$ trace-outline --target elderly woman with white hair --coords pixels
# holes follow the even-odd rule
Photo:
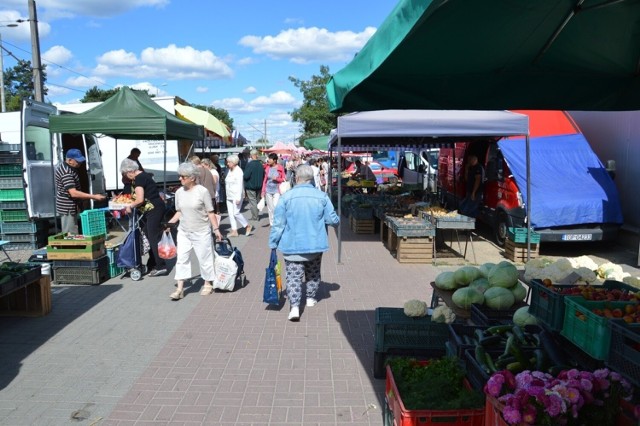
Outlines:
[[[303,281],[306,281],[306,307],[316,306],[317,300],[316,296],[321,280],[321,264],[322,254],[329,249],[327,231],[326,226],[337,226],[340,221],[327,194],[316,189],[314,185],[314,171],[310,165],[300,165],[295,171],[296,185],[281,196],[275,210],[274,221],[269,238],[269,248],[281,250],[285,261],[285,275],[287,296],[291,307],[288,318],[291,321],[298,321],[300,317],[299,307],[301,302]]]
[[[146,266],[150,277],[167,275],[168,272],[165,260],[159,257],[158,252],[158,244],[161,238],[163,231],[162,223],[165,212],[165,205],[161,197],[156,183],[153,179],[152,175],[139,169],[139,164],[135,161],[127,158],[123,160],[120,167],[120,171],[122,175],[131,181],[131,192],[135,197],[135,201],[126,208],[127,213],[131,213],[132,208],[136,208],[141,211],[144,215],[145,220],[144,231],[149,241],[150,250]]]
[[[200,294],[204,296],[213,293],[212,281],[215,275],[213,258],[212,254],[213,248],[211,234],[212,230],[217,239],[222,239],[217,218],[209,191],[203,186],[195,183],[200,174],[199,167],[192,163],[183,163],[178,167],[178,172],[182,185],[175,193],[175,203],[176,213],[167,223],[172,224],[179,222],[177,238],[177,256],[175,272],[175,278],[177,282],[177,288],[169,297],[174,300],[181,300],[184,296],[184,281],[192,276],[190,255],[193,250],[197,258],[200,268],[200,274],[204,282]]]
[[[225,180],[226,203],[232,231],[227,234],[228,237],[238,237],[238,223],[245,229],[245,235],[249,236],[252,230],[252,226],[248,222],[248,221],[241,212],[242,203],[244,198],[244,177],[242,169],[238,165],[240,161],[238,155],[229,155],[226,159],[228,170]]]

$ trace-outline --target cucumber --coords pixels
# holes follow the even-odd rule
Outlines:
[[[492,357],[490,353],[486,352],[485,351],[486,363],[487,366],[491,372],[491,374],[496,372],[497,370]]]
[[[486,363],[486,352],[482,346],[482,345],[478,344],[475,348],[475,358],[478,363],[485,373],[490,374],[491,374],[491,370],[490,369]]]
[[[491,336],[486,336],[482,339],[479,342],[480,345],[484,346],[484,347],[497,345],[499,343],[504,339],[501,335],[489,335]]]
[[[512,372],[512,373],[516,373],[524,370],[524,369],[521,363],[517,361],[506,365],[506,369]]]
[[[517,325],[513,325],[512,330],[513,333],[516,338],[518,339],[520,345],[525,343],[525,336],[521,328]]]
[[[505,369],[507,365],[516,362],[516,358],[514,356],[510,355],[507,356],[501,355],[495,362],[496,369],[500,370]]]

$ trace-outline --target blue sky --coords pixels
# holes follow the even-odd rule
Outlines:
[[[96,86],[105,90],[124,85],[147,90],[152,94],[180,97],[193,104],[210,105],[227,109],[241,133],[250,140],[260,139],[266,119],[268,140],[290,142],[301,133],[299,125],[292,122],[289,113],[301,104],[302,94],[287,78],[291,76],[305,80],[318,73],[321,65],[328,65],[332,74],[342,69],[367,41],[396,5],[397,0],[236,0],[224,2],[213,0],[37,0],[36,4],[42,61],[47,67],[48,102],[65,104],[78,101],[90,87]],[[28,0],[2,0],[0,7],[0,31],[4,47],[19,59],[32,60],[29,22],[10,28],[5,26],[28,17]],[[4,51],[4,69],[15,66],[15,60]]]

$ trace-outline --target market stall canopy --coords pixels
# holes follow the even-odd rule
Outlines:
[[[278,141],[272,147],[265,149],[260,150],[265,153],[275,153],[281,155],[289,155],[297,151],[297,147]]]
[[[169,113],[151,99],[146,92],[133,90],[127,87],[122,87],[118,92],[104,102],[89,110],[79,114],[67,115],[50,115],[49,129],[53,133],[65,133],[80,134],[85,133],[104,134],[116,139],[133,139],[156,140],[176,139],[199,140],[204,138],[204,127],[189,123]]]
[[[414,147],[437,144],[436,138],[444,138],[447,143],[449,138],[497,137],[527,135],[529,131],[528,124],[528,116],[506,111],[443,110],[383,110],[379,111],[368,111],[348,114],[338,118],[338,128],[331,133],[329,147],[334,149],[340,137],[342,150],[363,151],[385,150],[392,146]]]
[[[307,139],[303,141],[303,146],[310,150],[317,150],[326,151],[328,148],[328,144],[330,135],[323,135],[325,136],[320,136],[312,138]]]
[[[424,109],[467,109],[490,110],[518,109],[581,110],[640,110],[640,1],[568,0],[505,1],[431,0],[401,0],[372,37],[352,61],[333,76],[326,86],[331,112],[342,112],[401,108]]]
[[[195,124],[201,125],[208,131],[217,135],[225,141],[231,141],[231,133],[225,124],[216,117],[207,111],[189,106],[176,103],[175,106],[175,110],[178,116]]]

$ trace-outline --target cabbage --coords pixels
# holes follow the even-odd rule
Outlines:
[[[455,290],[457,287],[455,283],[454,276],[454,272],[448,271],[439,274],[435,279],[434,283],[437,288],[445,290]]]
[[[477,278],[480,277],[480,272],[478,268],[471,266],[463,266],[454,272],[454,279],[457,286],[460,287],[466,286],[468,285]]]
[[[523,306],[515,311],[513,317],[513,323],[521,327],[525,327],[527,325],[537,325],[537,318],[528,312],[529,306]]]
[[[452,300],[456,306],[465,309],[469,309],[472,303],[482,304],[484,301],[484,295],[477,290],[473,288],[467,287],[457,289],[452,296]]]
[[[527,294],[527,289],[524,285],[519,282],[509,290],[513,293],[515,300],[516,301],[522,301],[526,298]]]
[[[489,263],[485,263],[479,267],[480,272],[482,277],[487,278],[491,269],[496,265],[494,263],[488,262]]]
[[[508,289],[500,287],[491,287],[485,291],[484,296],[484,301],[485,305],[492,309],[501,310],[505,310],[511,308],[515,302],[514,294]]]
[[[515,265],[507,261],[502,261],[496,265],[491,269],[487,278],[489,282],[492,287],[497,286],[497,287],[510,288],[514,286],[518,281],[519,274],[517,269]]]
[[[478,278],[469,284],[469,288],[474,288],[480,292],[483,293],[490,287],[488,280],[485,278]]]

